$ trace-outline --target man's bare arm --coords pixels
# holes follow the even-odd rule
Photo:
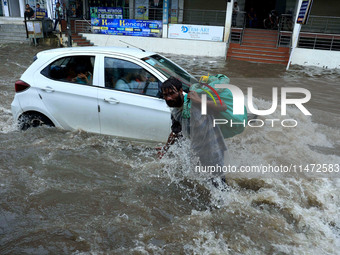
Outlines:
[[[168,139],[166,143],[163,147],[157,147],[158,153],[157,153],[160,159],[161,158],[162,158],[167,151],[168,151],[169,147],[177,141],[181,136],[178,132],[177,134],[173,132],[172,131],[169,135]]]

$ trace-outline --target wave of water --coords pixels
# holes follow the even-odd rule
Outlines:
[[[340,225],[338,207],[340,203],[338,192],[340,183],[339,179],[319,178],[314,178],[312,172],[300,177],[268,178],[227,178],[228,187],[226,191],[220,191],[208,182],[209,177],[203,178],[192,172],[188,162],[188,148],[183,145],[170,151],[175,155],[175,160],[171,157],[167,158],[166,165],[163,169],[173,182],[192,196],[185,198],[197,205],[197,200],[203,199],[201,204],[205,209],[207,196],[203,193],[208,190],[210,203],[207,210],[199,211],[194,208],[189,218],[198,218],[201,222],[198,228],[191,221],[182,225],[193,226],[188,232],[196,233],[193,237],[193,242],[184,246],[187,253],[207,254],[211,251],[225,254],[229,252],[243,254],[269,253],[276,254],[282,253],[295,254],[335,254],[339,248],[340,242],[339,235]],[[340,161],[339,151],[334,151],[338,155],[326,155],[310,147],[315,146],[334,148],[339,136],[339,130],[314,123],[310,117],[306,118],[299,110],[289,108],[287,118],[292,118],[298,120],[298,126],[294,128],[287,128],[266,126],[262,128],[249,128],[242,134],[227,141],[230,157],[238,165],[283,164],[332,163],[337,165]],[[263,100],[254,100],[260,109],[269,109],[270,103]],[[276,113],[267,117],[273,119],[282,117]],[[220,209],[211,210],[214,206]]]
[[[26,160],[23,166],[15,164],[14,176],[18,176],[18,182],[26,183],[27,200],[42,198],[43,213],[51,213],[48,207],[54,207],[54,202],[47,200],[49,196],[59,196],[61,205],[65,203],[72,208],[64,209],[68,212],[81,210],[82,205],[72,198],[87,195],[92,203],[96,192],[110,196],[118,196],[121,204],[112,215],[106,208],[105,198],[101,197],[98,201],[104,213],[101,217],[94,212],[87,214],[88,222],[83,226],[76,225],[76,233],[70,234],[80,245],[85,243],[91,253],[100,253],[112,249],[113,243],[108,241],[110,231],[118,226],[129,226],[127,232],[131,231],[131,225],[139,234],[132,238],[128,247],[121,247],[113,250],[119,253],[131,253],[136,252],[165,254],[169,253],[202,254],[254,254],[258,253],[321,254],[335,254],[339,248],[339,217],[338,208],[340,204],[338,193],[340,186],[338,179],[277,178],[227,179],[228,188],[224,191],[217,189],[207,181],[206,176],[198,175],[189,170],[188,159],[189,144],[172,147],[170,153],[160,161],[156,158],[154,148],[156,144],[141,143],[104,136],[94,135],[79,131],[73,132],[60,130],[53,128],[41,128],[23,132],[15,130],[9,131],[13,125],[7,121],[1,123],[7,131],[4,135],[16,134],[18,140],[23,139],[28,150],[37,150],[34,164]],[[254,129],[249,128],[242,134],[227,141],[230,157],[240,164],[303,162],[339,162],[339,155],[326,155],[310,148],[315,145],[332,148],[339,131],[329,127],[323,127],[302,115],[299,110],[289,109],[287,117],[297,119],[299,123],[298,127],[282,131],[282,127]],[[269,106],[269,102],[256,100],[257,105],[264,108]],[[17,142],[11,141],[8,148],[15,150]],[[60,212],[57,208],[51,217],[60,217]],[[2,189],[6,191],[11,187],[2,182]],[[71,201],[67,202],[66,194],[70,194]],[[116,190],[115,185],[122,186],[121,190]],[[159,228],[152,225],[159,221]],[[7,110],[2,110],[3,114],[9,114]],[[94,233],[88,230],[97,229]],[[72,254],[88,254],[78,252]],[[274,118],[279,116],[268,116]]]
[[[192,209],[187,208],[187,213],[177,216],[171,220],[172,224],[166,237],[157,230],[153,229],[141,234],[147,242],[143,242],[139,236],[128,250],[122,248],[121,252],[130,251],[164,253],[175,250],[164,241],[169,238],[182,244],[181,252],[187,253],[208,254],[213,252],[226,254],[230,253],[251,254],[264,252],[301,254],[305,253],[318,254],[334,254],[339,248],[340,223],[338,209],[340,202],[337,192],[340,187],[340,181],[336,179],[295,178],[233,178],[227,179],[228,188],[223,191],[217,189],[207,181],[208,177],[204,175],[198,175],[192,172],[188,160],[190,147],[188,143],[172,147],[168,155],[159,161],[155,155],[154,144],[140,143],[103,136],[93,135],[80,131],[73,132],[58,130],[54,128],[44,128],[22,132],[17,130],[10,115],[11,110],[1,107],[1,133],[9,135],[15,133],[26,142],[29,149],[37,148],[39,152],[35,163],[18,173],[21,179],[28,183],[29,197],[44,195],[51,190],[66,192],[89,193],[94,189],[101,189],[102,184],[112,186],[113,179],[124,180],[131,178],[139,185],[160,180],[175,192],[179,192],[181,196],[171,201],[175,205],[184,199]],[[311,117],[304,116],[298,109],[288,108],[288,118],[297,120],[298,126],[294,128],[283,128],[280,124],[273,127],[268,124],[261,128],[253,128],[247,127],[245,132],[227,141],[230,158],[238,165],[309,163],[315,162],[336,163],[340,162],[339,154],[325,154],[312,147],[336,148],[340,131],[334,128],[314,123]],[[52,181],[51,176],[46,178],[48,169],[63,168],[68,161],[61,158],[61,151],[68,157],[88,155],[88,161],[94,161],[99,167],[98,157],[105,158],[107,164],[119,165],[124,169],[130,169],[128,174],[120,171],[116,175],[106,172],[95,172],[94,168],[86,166],[78,168],[80,161],[75,160],[70,164],[77,167],[70,172],[66,170],[58,174],[81,176],[87,182],[86,176],[101,179],[101,182],[88,185],[78,184],[71,181]],[[255,99],[256,105],[261,109],[270,108],[270,101]],[[129,224],[131,218],[122,210],[116,218]],[[269,119],[281,119],[279,112],[267,117]],[[125,203],[131,205],[132,196],[127,196]],[[164,236],[160,240],[156,239],[151,242],[152,236]],[[141,206],[138,210],[147,211],[151,208]],[[106,221],[105,217],[97,221],[102,225]],[[159,208],[162,218],[167,213]],[[37,164],[41,168],[40,172],[35,169]],[[14,142],[9,149],[17,147]],[[176,238],[185,235],[183,239]],[[27,140],[27,136],[34,137]],[[1,185],[6,189],[6,184]]]

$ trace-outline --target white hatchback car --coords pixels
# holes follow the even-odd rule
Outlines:
[[[16,94],[11,106],[14,119],[18,120],[21,128],[26,129],[31,126],[48,125],[70,130],[80,129],[89,132],[144,140],[165,141],[170,131],[171,120],[169,108],[162,97],[160,89],[161,84],[172,75],[187,85],[197,80],[186,71],[171,61],[160,55],[138,49],[106,47],[76,47],[50,50],[44,51],[37,54],[34,61],[15,84]]]

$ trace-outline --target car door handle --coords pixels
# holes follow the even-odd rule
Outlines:
[[[51,87],[47,86],[47,87],[41,89],[44,91],[50,93],[50,92],[54,92],[55,90]]]
[[[117,99],[113,98],[107,98],[109,99],[104,98],[104,101],[111,104],[118,104],[119,102]]]

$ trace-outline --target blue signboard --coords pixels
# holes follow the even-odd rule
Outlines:
[[[98,19],[91,18],[91,22],[93,30],[96,33],[115,35],[139,36],[150,37],[161,37],[162,33],[162,21],[137,20],[131,19],[104,19],[96,18]]]
[[[306,24],[308,19],[308,18],[311,8],[313,0],[303,0],[301,6],[298,16],[297,21],[297,23],[302,24]]]
[[[164,24],[168,24],[169,12],[169,5],[170,1],[168,0],[164,0],[163,7],[163,22]]]

